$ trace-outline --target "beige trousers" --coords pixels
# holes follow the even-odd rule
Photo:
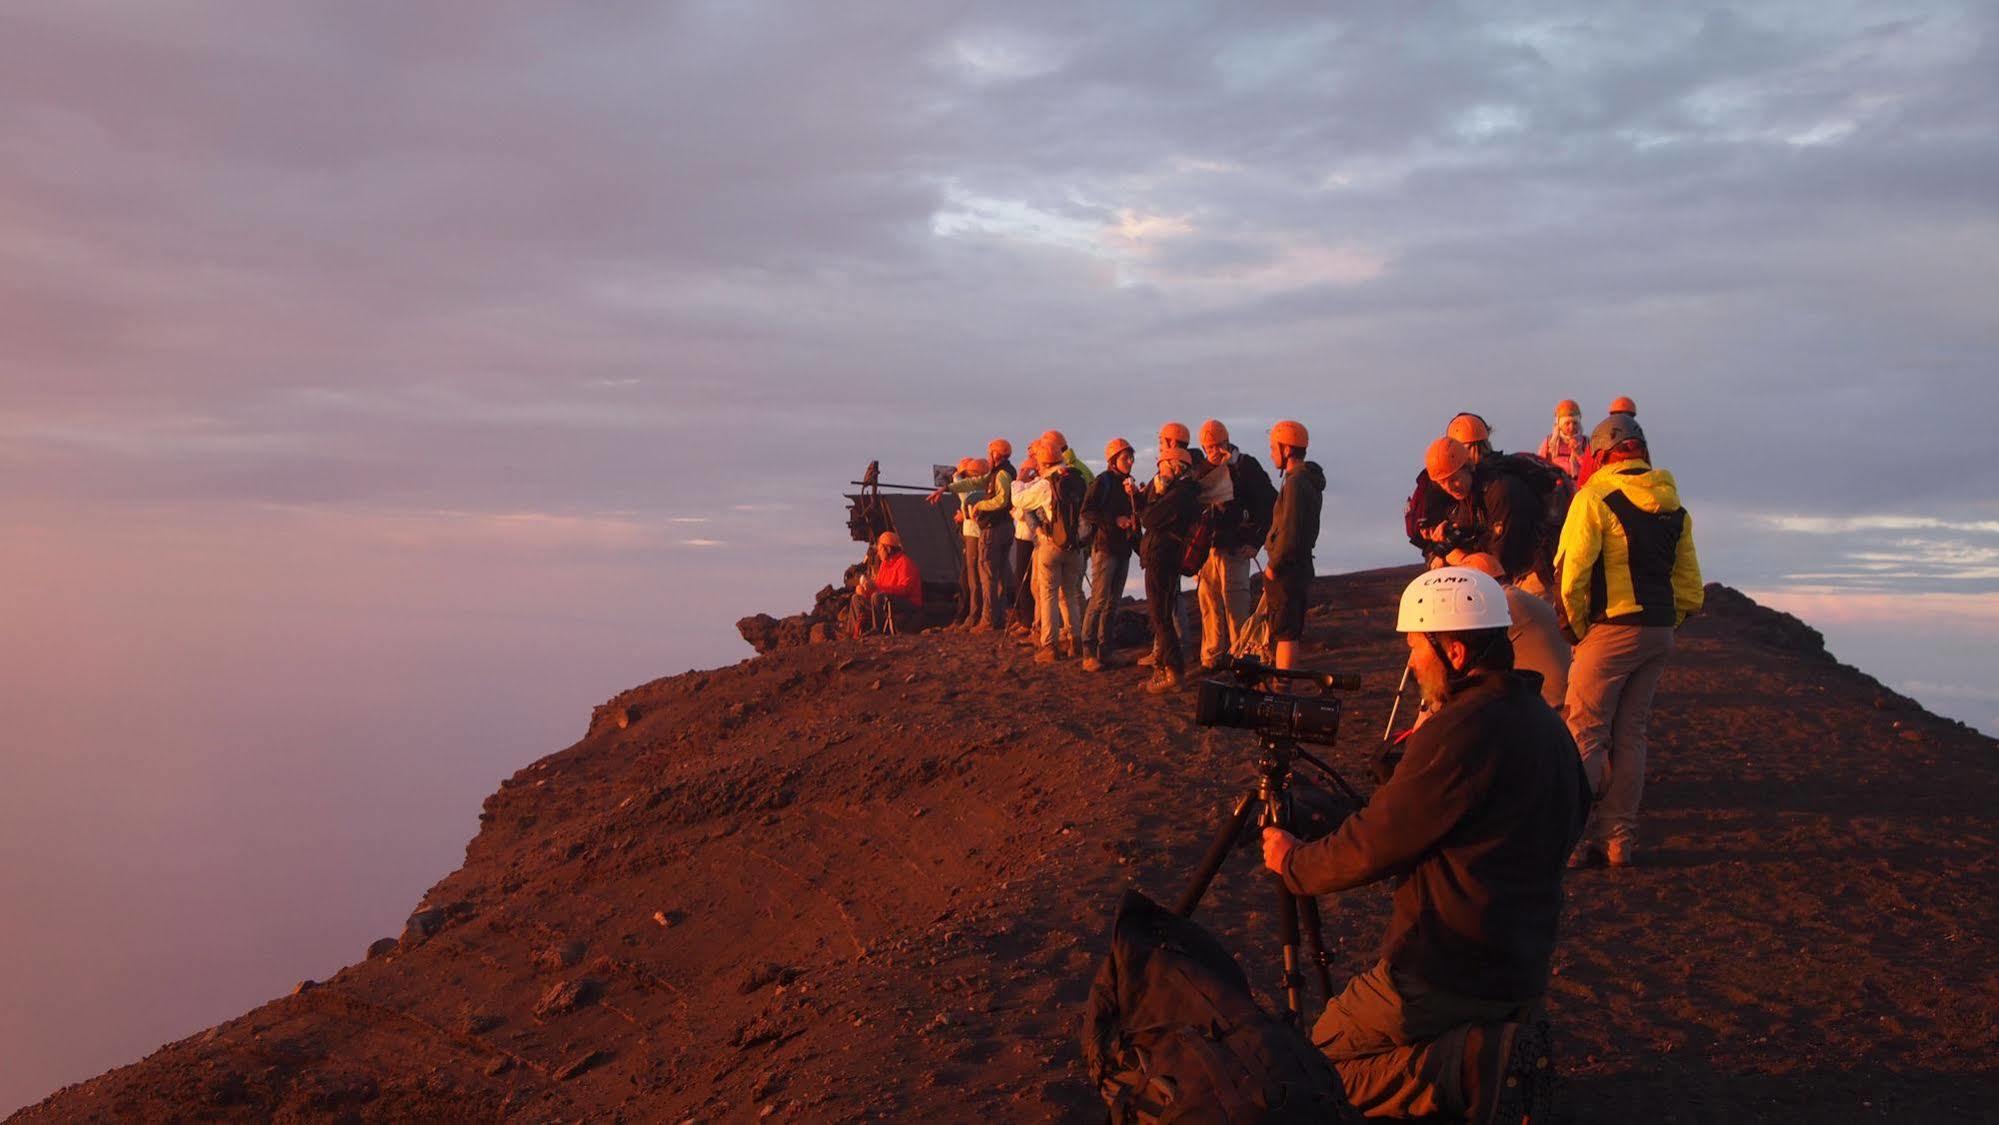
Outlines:
[[[1587,778],[1597,797],[1584,838],[1586,842],[1605,843],[1617,839],[1635,842],[1637,815],[1642,796],[1647,752],[1647,728],[1655,691],[1674,647],[1673,627],[1598,624],[1591,626],[1576,649],[1568,686],[1566,719],[1579,750]]]
[[[1034,556],[1035,589],[1040,628],[1039,643],[1045,647],[1054,646],[1059,638],[1079,640],[1083,633],[1084,608],[1083,581],[1086,560],[1081,550],[1060,548],[1045,538],[1036,544]]]
[[[1197,597],[1202,624],[1201,662],[1204,666],[1213,665],[1232,651],[1235,639],[1253,610],[1250,598],[1250,558],[1240,557],[1215,548],[1197,575]]]

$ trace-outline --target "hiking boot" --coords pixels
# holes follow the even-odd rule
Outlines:
[[[1621,837],[1609,840],[1606,850],[1606,859],[1609,866],[1615,868],[1626,868],[1638,866],[1637,849],[1633,840]]]
[[[969,632],[976,634],[990,633],[996,631],[996,627],[988,622],[982,621],[970,627]]]
[[[1495,1122],[1520,1122],[1527,1112],[1530,1086],[1514,1056],[1524,1025],[1513,1023],[1473,1025],[1469,1030],[1464,1045],[1461,1079],[1466,1121],[1483,1124]]]
[[[1082,669],[1087,672],[1100,672],[1104,666],[1100,660],[1094,656],[1084,657],[1081,664]]]
[[[1034,662],[1038,664],[1053,664],[1059,659],[1056,649],[1052,646],[1044,646],[1039,648],[1034,657]]]
[[[1567,865],[1569,869],[1581,869],[1600,866],[1606,862],[1606,855],[1603,847],[1597,844],[1585,841],[1577,846],[1569,858]]]
[[[1075,658],[1080,655],[1081,647],[1078,641],[1072,637],[1062,639],[1061,646],[1062,656],[1069,658]]]
[[[1135,663],[1139,666],[1144,667],[1155,667],[1157,663],[1157,651],[1150,651],[1138,657]]]
[[[1170,669],[1163,669],[1156,672],[1144,689],[1150,694],[1165,694],[1178,691],[1182,686],[1181,674]]]
[[[1018,638],[1023,638],[1030,635],[1030,631],[1027,627],[1016,622],[1008,625],[1006,628],[1006,634],[1011,637]]]

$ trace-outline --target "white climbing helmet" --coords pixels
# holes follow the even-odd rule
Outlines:
[[[1416,579],[1403,591],[1396,628],[1399,632],[1439,633],[1511,627],[1511,618],[1504,590],[1494,578],[1479,570],[1459,565],[1430,570]]]

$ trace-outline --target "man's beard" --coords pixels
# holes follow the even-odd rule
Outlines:
[[[1418,685],[1421,702],[1426,709],[1434,709],[1442,705],[1449,697],[1448,678],[1440,667],[1432,666],[1421,666],[1412,668],[1413,673]]]

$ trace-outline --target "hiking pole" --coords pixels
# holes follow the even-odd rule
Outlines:
[[[1386,742],[1390,740],[1400,704],[1406,691],[1406,686],[1412,670],[1406,662],[1394,699],[1389,718],[1382,737],[1382,741]]]

